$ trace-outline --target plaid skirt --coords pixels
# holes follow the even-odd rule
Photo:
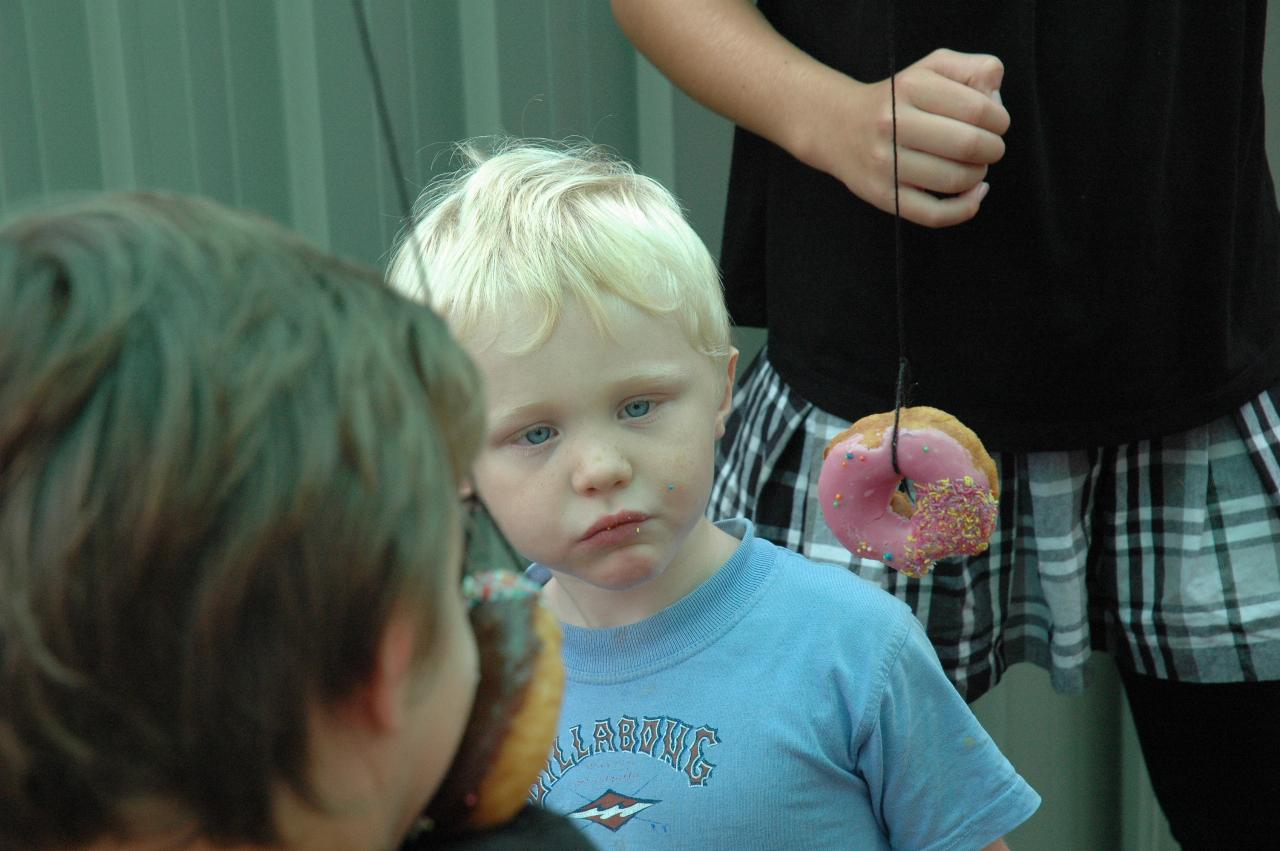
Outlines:
[[[988,551],[976,557],[941,561],[924,579],[914,579],[848,552],[827,529],[816,495],[824,445],[849,425],[792,394],[762,352],[744,376],[718,457],[717,472],[708,511],[713,518],[749,517],[760,536],[817,560],[842,564],[908,603],[926,627],[945,669],[963,696],[971,702],[995,685],[1008,665],[1026,660],[1046,668],[1057,691],[1076,692],[1085,686],[1085,663],[1094,649],[1109,652],[1119,664],[1141,674],[1178,681],[1210,683],[1280,680],[1280,386],[1264,392],[1233,414],[1185,433],[1117,446],[1077,451],[993,454],[1002,481],[999,520]]]

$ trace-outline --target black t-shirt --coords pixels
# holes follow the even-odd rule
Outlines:
[[[1006,64],[1001,96],[1011,116],[1006,155],[988,174],[992,189],[974,221],[938,230],[902,223],[905,348],[916,381],[908,402],[947,409],[975,430],[990,448],[1005,450],[1081,449],[1185,430],[1224,415],[1271,384],[1280,374],[1280,270],[1277,265],[1277,208],[1265,152],[1261,69],[1266,2],[1078,0],[898,0],[894,29],[899,70],[939,47],[995,54]],[[722,260],[730,311],[736,324],[768,327],[770,359],[802,397],[849,420],[893,406],[898,354],[893,219],[853,196],[836,179],[802,165],[777,147],[739,128],[735,140]],[[820,60],[864,82],[885,79],[890,65],[888,2],[775,2],[760,0],[760,8],[782,34]]]

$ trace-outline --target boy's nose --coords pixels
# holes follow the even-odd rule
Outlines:
[[[614,448],[605,446],[596,445],[585,449],[579,457],[571,479],[575,491],[582,494],[605,492],[624,486],[630,482],[632,474],[631,466],[624,456]]]

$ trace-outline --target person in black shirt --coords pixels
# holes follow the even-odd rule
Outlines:
[[[1083,688],[1083,664],[1095,648],[1117,660],[1155,788],[1175,835],[1187,848],[1274,841],[1280,809],[1250,802],[1280,800],[1280,732],[1257,721],[1280,710],[1280,289],[1277,207],[1264,145],[1261,71],[1266,4],[1171,2],[788,2],[614,0],[615,17],[640,50],[689,94],[737,122],[721,261],[730,311],[736,324],[768,328],[767,348],[745,374],[723,447],[710,512],[753,517],[761,534],[814,558],[842,562],[912,603],[958,689],[971,701],[995,685],[1007,665],[1026,660],[1043,665],[1063,692]],[[944,408],[974,429],[995,456],[1002,477],[1001,519],[988,554],[942,563],[921,583],[846,553],[822,523],[815,489],[823,444],[854,419],[893,407],[900,354],[911,364],[907,402]],[[901,214],[900,252],[895,239],[890,69],[895,68]]]

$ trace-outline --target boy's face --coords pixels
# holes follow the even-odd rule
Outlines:
[[[397,747],[407,764],[405,774],[408,785],[403,791],[404,804],[396,828],[396,835],[403,835],[417,818],[440,786],[461,742],[470,714],[479,678],[479,658],[475,639],[461,590],[462,560],[460,539],[449,564],[449,582],[445,585],[437,632],[429,652],[436,662],[409,687],[404,697],[409,720],[402,730],[403,739]]]
[[[681,562],[682,544],[703,516],[711,487],[715,441],[722,435],[729,406],[732,362],[720,367],[692,347],[672,317],[653,317],[617,302],[610,311],[615,336],[602,335],[582,307],[571,303],[547,343],[529,354],[509,354],[511,335],[502,333],[485,350],[471,351],[487,382],[489,433],[473,472],[476,488],[504,535],[523,556],[547,565],[561,576],[608,592],[639,589]]]
[[[479,657],[475,639],[461,592],[461,571],[459,567],[456,582],[448,588],[440,625],[438,648],[431,651],[440,655],[441,665],[422,708],[427,720],[427,756],[423,763],[426,799],[430,799],[441,784],[459,746],[469,717],[479,678]]]

